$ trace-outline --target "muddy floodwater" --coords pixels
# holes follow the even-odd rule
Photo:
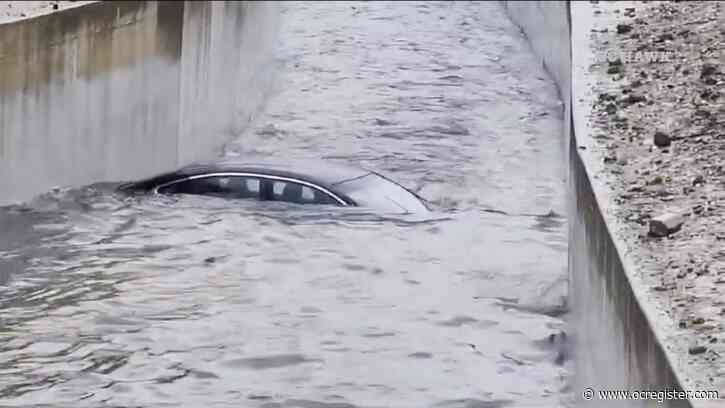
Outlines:
[[[382,172],[431,201],[435,211],[427,217],[396,217],[359,210],[271,204],[203,197],[122,197],[101,186],[51,192],[25,205],[2,209],[0,218],[0,406],[111,407],[429,407],[560,407],[567,400],[569,362],[565,348],[566,283],[565,160],[560,107],[556,91],[520,33],[497,3],[323,2],[282,4],[270,95],[248,130],[226,146],[224,156],[294,158],[359,165]]]

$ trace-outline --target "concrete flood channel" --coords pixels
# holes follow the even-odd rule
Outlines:
[[[2,405],[143,406],[378,407],[553,407],[567,404],[571,393],[565,331],[567,285],[566,162],[562,107],[556,90],[519,31],[498,3],[338,3],[283,3],[274,68],[277,76],[264,107],[243,134],[225,146],[225,157],[276,156],[355,163],[382,171],[431,201],[437,210],[431,219],[393,218],[364,212],[283,206],[197,197],[121,197],[100,185],[52,192],[24,204],[3,208],[0,264],[0,400]]]

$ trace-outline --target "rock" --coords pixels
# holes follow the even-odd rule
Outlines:
[[[706,63],[705,65],[704,63],[701,69],[701,76],[700,74],[701,79],[703,79],[717,72],[717,69],[715,65]]]
[[[621,58],[617,58],[617,59],[609,61],[608,62],[608,66],[607,73],[610,74],[614,74],[623,72],[623,64]]]
[[[693,346],[688,349],[689,354],[692,355],[696,355],[704,353],[707,351],[707,347],[700,345],[696,345],[698,346]]]
[[[617,32],[617,34],[624,34],[628,33],[632,30],[632,26],[628,24],[617,24],[616,30]]]
[[[671,140],[670,136],[662,131],[655,131],[653,139],[655,145],[659,147],[667,147],[671,145]]]
[[[611,101],[616,101],[616,97],[615,95],[604,92],[598,95],[598,99],[600,102]]]
[[[614,74],[618,74],[623,72],[623,69],[622,65],[610,65],[607,70],[607,74],[613,75]]]
[[[694,111],[695,116],[705,117],[709,117],[711,114],[708,110],[704,109],[698,109]]]
[[[705,180],[703,176],[702,175],[699,175],[695,176],[692,182],[692,185],[695,186],[700,185],[705,183]]]
[[[646,102],[646,97],[642,95],[631,94],[626,97],[622,99],[622,103],[626,106],[627,106],[642,102]]]
[[[719,92],[718,91],[714,91],[710,89],[705,89],[704,91],[700,93],[700,97],[705,100],[713,101],[717,100],[720,96]]]
[[[684,222],[684,218],[680,213],[668,212],[652,218],[649,224],[649,235],[657,237],[664,237],[678,231],[682,226]]]
[[[653,197],[657,197],[662,199],[666,201],[665,199],[671,198],[671,193],[664,186],[660,186],[660,187],[653,188],[651,189],[652,195]]]

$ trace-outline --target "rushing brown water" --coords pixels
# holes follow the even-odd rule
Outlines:
[[[228,145],[225,155],[292,157],[362,165],[382,172],[435,203],[435,215],[429,218],[393,218],[359,211],[276,205],[202,197],[121,197],[102,185],[48,194],[24,206],[3,209],[0,217],[0,406],[42,405],[64,407],[129,406],[340,407],[558,407],[567,401],[567,360],[561,337],[566,309],[566,229],[564,217],[564,158],[560,108],[554,87],[532,55],[524,39],[496,3],[283,3],[274,90],[250,130]]]

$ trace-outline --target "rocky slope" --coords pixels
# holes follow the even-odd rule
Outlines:
[[[675,341],[687,355],[687,364],[702,368],[693,384],[705,389],[725,389],[725,68],[721,65],[725,59],[723,2],[653,2],[641,9],[623,8],[615,11],[621,15],[616,25],[593,33],[601,63],[596,67],[607,80],[598,91],[594,109],[594,137],[607,153],[601,158],[615,181],[612,186],[617,204],[616,215],[630,226],[628,244],[639,248],[637,262],[653,294],[680,328]]]

